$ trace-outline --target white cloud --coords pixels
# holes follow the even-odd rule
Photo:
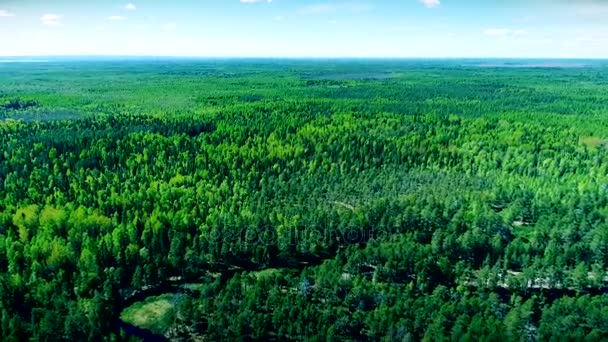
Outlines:
[[[0,17],[13,17],[16,15],[14,14],[13,13],[6,10],[0,10]]]
[[[126,20],[127,18],[123,16],[115,15],[111,16],[110,15],[107,19],[111,21],[119,21]]]
[[[337,23],[337,21],[335,20],[330,20],[329,19],[328,24],[332,25],[336,25]]]
[[[124,9],[127,10],[136,10],[137,8],[135,4],[131,3],[128,3],[124,5]]]
[[[428,8],[436,8],[440,6],[441,4],[440,0],[419,0],[422,4]]]
[[[529,33],[525,30],[521,29],[515,29],[515,30],[507,28],[489,28],[485,30],[484,29],[484,34],[490,36],[500,37],[515,36],[523,36],[528,34]]]
[[[40,19],[43,25],[50,26],[59,26],[62,24],[60,20],[61,16],[55,14],[49,13],[48,14],[44,14]]]
[[[252,4],[257,3],[261,3],[265,2],[270,3],[273,1],[271,0],[240,0],[241,3]]]

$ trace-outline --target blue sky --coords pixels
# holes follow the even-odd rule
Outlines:
[[[280,0],[129,0],[125,1],[109,0],[0,0],[0,56],[70,55],[127,55],[241,57],[523,57],[608,58],[608,0]]]

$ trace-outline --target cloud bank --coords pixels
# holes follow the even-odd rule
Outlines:
[[[428,8],[436,8],[440,6],[441,4],[440,0],[419,0],[422,4]]]
[[[60,20],[61,16],[55,14],[49,13],[48,14],[44,14],[40,19],[43,25],[50,26],[59,26],[62,24]]]
[[[13,17],[16,15],[14,14],[13,13],[6,10],[0,10],[0,17]]]

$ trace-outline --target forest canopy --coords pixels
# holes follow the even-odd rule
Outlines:
[[[585,61],[584,67],[543,69],[542,65],[505,68],[470,60],[312,60],[162,60],[120,61],[52,61],[45,63],[0,63],[0,339],[4,341],[37,340],[112,340],[162,335],[169,339],[358,340],[608,340],[608,273],[608,68],[602,61]]]

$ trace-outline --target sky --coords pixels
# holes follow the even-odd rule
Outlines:
[[[257,57],[379,57],[384,58],[415,57],[448,58],[461,57],[608,58],[608,0],[170,0],[0,0],[0,56],[105,55],[138,56]]]

